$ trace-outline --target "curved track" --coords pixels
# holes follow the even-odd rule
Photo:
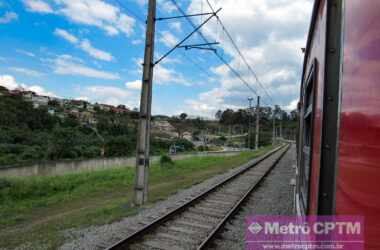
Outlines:
[[[277,163],[287,151],[290,146],[282,146],[248,163],[246,167],[232,176],[222,181],[203,193],[199,195],[183,205],[175,209],[124,239],[107,249],[109,250],[128,249],[135,250],[155,249],[159,250],[204,249],[209,245],[213,238],[229,219],[233,216],[249,195],[261,181]]]

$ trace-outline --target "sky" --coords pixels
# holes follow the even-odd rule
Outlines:
[[[19,87],[37,92],[39,94],[116,105],[123,104],[130,108],[139,107],[145,38],[145,24],[147,9],[147,0],[0,0],[0,85],[13,89]],[[200,29],[209,42],[219,42],[215,47],[219,55],[232,66],[251,87],[250,89],[219,60],[212,51],[178,49],[154,68],[153,107],[153,114],[176,115],[183,112],[196,116],[213,117],[217,110],[231,108],[235,109],[247,107],[249,97],[256,98],[256,94],[262,96],[263,105],[280,105],[283,109],[290,110],[295,109],[298,99],[303,57],[301,48],[305,46],[312,8],[312,0],[209,0],[214,9],[222,8],[218,15],[226,28],[260,81],[260,85],[244,63],[215,17]],[[157,21],[155,40],[155,59],[159,58],[193,30],[185,18]],[[190,14],[210,12],[206,0],[176,0],[183,10]],[[157,0],[157,17],[167,17],[181,15],[170,0]],[[205,42],[196,33],[184,44],[196,44]],[[194,24],[201,24],[208,16],[192,17]]]

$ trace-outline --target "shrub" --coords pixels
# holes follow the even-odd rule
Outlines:
[[[174,165],[174,163],[171,157],[167,155],[162,155],[160,159],[160,165],[163,166],[170,166]]]
[[[178,146],[182,148],[183,148],[184,151],[189,151],[194,150],[194,144],[191,142],[185,139],[177,139],[175,142],[176,146]]]
[[[0,177],[0,190],[6,188],[11,187],[11,182],[6,179],[1,179]]]
[[[202,145],[198,147],[197,150],[201,152],[205,151],[209,151],[209,147],[207,146]]]
[[[34,147],[27,147],[23,153],[21,155],[21,159],[24,160],[37,160],[43,158],[43,156],[42,149],[40,147],[36,146]]]

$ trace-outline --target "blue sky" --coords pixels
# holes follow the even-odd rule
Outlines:
[[[44,94],[67,98],[80,99],[116,105],[124,104],[132,108],[139,105],[141,78],[141,65],[144,49],[145,29],[143,21],[146,17],[146,0],[0,0],[0,84],[9,88],[20,86]],[[267,89],[275,103],[289,109],[294,107],[297,97],[302,61],[301,47],[305,44],[311,9],[311,1],[305,0],[237,0],[211,1],[215,7],[223,7],[220,17]],[[246,107],[248,97],[253,95],[212,53],[204,51],[190,51],[178,50],[155,68],[153,107],[153,113],[173,115],[182,112],[196,115],[212,117],[217,109]],[[221,42],[217,49],[260,94],[268,105],[273,103],[254,79],[232,47],[217,22],[213,20],[202,30],[209,40]],[[192,30],[184,19],[158,22],[156,28],[156,59]],[[196,13],[208,10],[205,0],[176,0],[187,13]],[[171,16],[179,14],[169,0],[158,0],[158,16]],[[203,41],[195,35],[188,43],[197,43]],[[199,23],[202,18],[194,18],[194,22]]]

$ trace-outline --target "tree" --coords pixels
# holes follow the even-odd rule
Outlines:
[[[189,116],[185,113],[181,113],[183,114],[180,114],[180,119],[183,120],[187,120],[185,119]]]
[[[219,110],[218,110],[215,115],[215,117],[219,122],[222,117],[223,111]]]
[[[221,116],[220,123],[224,125],[233,125],[234,121],[234,111],[232,109],[228,109],[224,111]]]

